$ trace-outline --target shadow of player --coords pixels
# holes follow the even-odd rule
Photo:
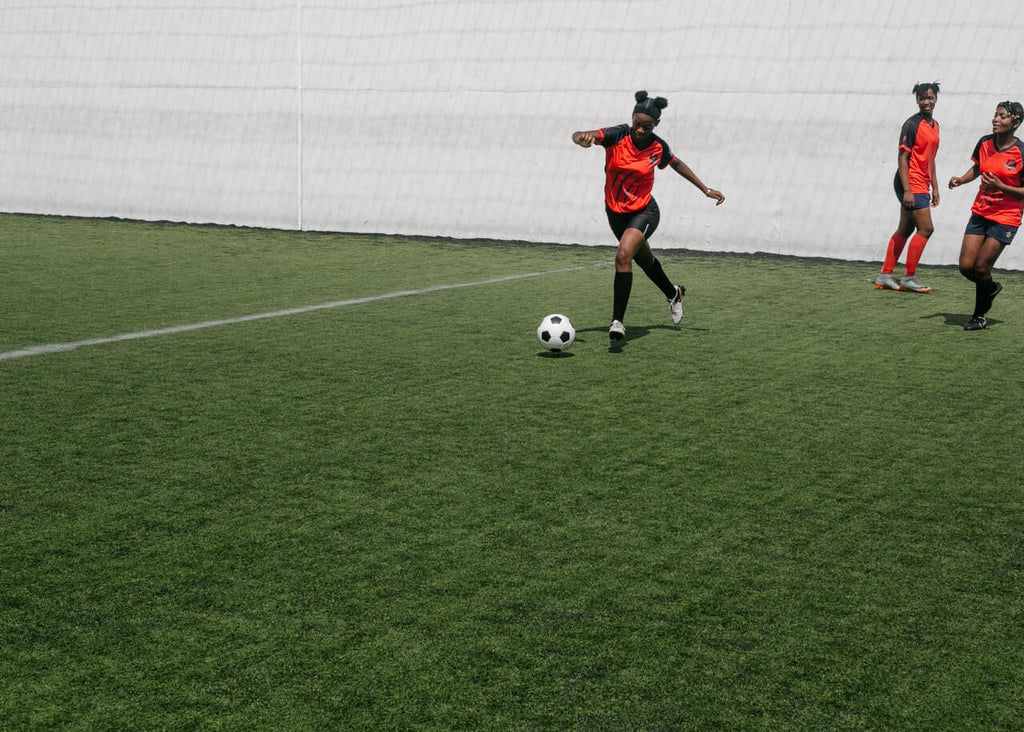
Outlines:
[[[971,316],[967,314],[959,313],[938,312],[931,315],[921,316],[921,319],[925,319],[942,318],[946,326],[963,328],[971,320]],[[985,316],[989,326],[996,324],[1003,322],[1002,321]]]
[[[651,326],[635,325],[628,325],[625,338],[618,340],[610,340],[609,347],[609,353],[621,353],[624,347],[631,342],[648,336],[651,332],[659,330],[676,331],[682,330],[707,331],[707,328],[698,328],[687,325],[655,325]],[[578,329],[577,333],[585,332],[594,333],[599,333],[607,337],[607,329],[603,327]]]

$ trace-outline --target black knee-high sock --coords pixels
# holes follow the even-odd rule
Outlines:
[[[624,321],[624,316],[631,292],[633,274],[630,272],[622,272],[616,271],[614,279],[613,300],[613,320]]]
[[[663,292],[668,299],[675,297],[675,286],[669,279],[665,273],[659,260],[655,257],[652,263],[646,267],[640,265],[647,277]]]
[[[983,316],[991,310],[997,290],[997,285],[995,281],[990,278],[985,280],[980,280],[976,285],[976,316]]]
[[[980,317],[986,314],[991,307],[992,303],[992,293],[994,289],[994,282],[990,279],[983,280],[979,279],[975,281],[976,291],[976,302],[972,318]]]

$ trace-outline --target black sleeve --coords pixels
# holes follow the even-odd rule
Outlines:
[[[991,139],[993,139],[993,135],[987,135],[980,138],[974,149],[972,153],[971,158],[975,165],[979,164],[980,160],[980,149],[985,142]]]
[[[625,124],[615,126],[606,128],[601,128],[602,136],[601,145],[607,148],[612,146],[622,140],[625,136],[629,134],[629,126]]]
[[[916,137],[920,121],[920,115],[915,115],[905,121],[901,129],[900,138],[900,149],[906,148],[908,150],[912,151],[916,141]]]
[[[661,158],[658,164],[658,169],[665,169],[670,163],[673,157],[673,154],[668,144],[664,140],[657,136],[657,140],[661,145],[663,150]]]

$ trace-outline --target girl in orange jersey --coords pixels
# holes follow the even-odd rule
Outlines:
[[[931,288],[918,282],[916,278],[917,266],[926,244],[934,230],[930,208],[939,205],[938,181],[935,166],[935,158],[939,145],[939,124],[932,116],[939,91],[938,83],[918,83],[913,90],[920,112],[907,119],[901,129],[898,158],[898,168],[894,181],[894,187],[901,204],[899,224],[889,241],[882,269],[875,281],[875,288],[925,293],[930,292]],[[894,268],[909,238],[909,245],[903,277],[898,282],[893,276]]]
[[[951,190],[981,177],[981,184],[972,207],[972,213],[965,231],[959,258],[959,270],[963,276],[975,283],[975,306],[971,319],[963,328],[970,331],[985,329],[988,325],[984,317],[1002,288],[1001,284],[992,280],[992,270],[1003,249],[1011,243],[1021,223],[1024,210],[1024,143],[1014,135],[1024,118],[1024,106],[1017,102],[1005,101],[999,103],[992,121],[992,134],[980,138],[972,154],[973,166],[961,176],[953,176],[948,183]]]
[[[632,286],[632,262],[635,261],[667,298],[673,323],[680,322],[683,309],[682,300],[685,290],[681,285],[673,284],[652,252],[648,241],[658,226],[661,212],[651,194],[655,169],[670,167],[719,205],[726,199],[719,191],[708,188],[686,164],[672,154],[668,144],[653,132],[660,120],[661,111],[669,104],[664,97],[649,98],[647,91],[636,91],[631,124],[574,132],[571,140],[585,149],[598,142],[606,150],[604,197],[609,224],[618,241],[615,263],[616,267],[613,290],[613,310],[609,336],[614,342],[625,337],[624,316]]]

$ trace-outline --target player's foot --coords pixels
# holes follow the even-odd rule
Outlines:
[[[985,318],[981,316],[978,317],[972,317],[969,323],[963,326],[965,331],[972,331],[985,329],[988,326]]]
[[[878,275],[874,284],[877,289],[901,290],[902,289],[898,281],[890,274],[883,273]]]
[[[623,339],[625,335],[625,328],[622,322],[617,320],[613,320],[609,328],[609,338],[614,341]]]
[[[683,313],[683,304],[682,299],[685,294],[685,288],[680,285],[675,285],[675,295],[668,300],[673,324],[678,324],[681,320]]]
[[[923,284],[918,282],[914,276],[903,276],[900,281],[900,286],[902,290],[919,293],[927,293],[932,291],[932,288]]]

